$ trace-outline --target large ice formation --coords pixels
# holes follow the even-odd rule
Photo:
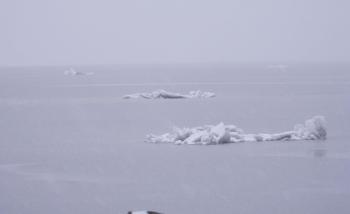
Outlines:
[[[183,94],[171,92],[165,91],[167,90],[159,89],[161,90],[157,90],[150,93],[137,93],[123,96],[124,99],[142,98],[149,99],[162,99],[160,98],[167,99],[175,99],[194,98],[210,98],[215,97],[215,94],[211,92],[203,92],[199,90],[189,92],[189,94]]]
[[[296,125],[293,130],[274,134],[267,134],[263,133],[259,134],[247,134],[241,129],[233,125],[225,125],[222,122],[217,125],[213,126],[210,125],[206,126],[191,128],[174,128],[173,132],[157,136],[155,135],[148,135],[145,142],[158,143],[190,144],[199,145],[207,145],[231,143],[242,142],[267,141],[284,141],[307,140],[325,140],[327,133],[325,125],[325,120],[323,116],[316,116],[304,122],[306,123]]]

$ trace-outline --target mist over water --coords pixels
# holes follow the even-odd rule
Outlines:
[[[2,0],[0,10],[1,17],[0,22],[1,29],[0,42],[0,66],[53,65],[72,65],[170,63],[247,62],[274,62],[278,63],[293,62],[349,62],[350,44],[348,40],[350,36],[349,16],[350,1],[340,0],[335,2],[331,0],[321,0],[316,2],[312,0],[257,0],[245,1],[237,0],[231,1],[225,0],[213,1],[185,0],[173,1],[151,0],[114,1],[110,0],[54,0],[50,1],[40,0],[25,1],[21,0]]]

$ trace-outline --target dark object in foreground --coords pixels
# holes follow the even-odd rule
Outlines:
[[[163,213],[152,211],[129,211],[128,214],[163,214]]]

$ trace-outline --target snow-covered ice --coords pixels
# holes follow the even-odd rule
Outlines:
[[[225,125],[222,122],[214,126],[206,126],[191,128],[174,128],[173,132],[157,136],[155,135],[148,135],[146,141],[153,143],[166,143],[200,145],[207,145],[231,143],[242,142],[265,141],[283,141],[306,140],[325,140],[327,135],[324,116],[316,116],[304,122],[306,123],[295,125],[294,130],[273,134],[267,134],[263,133],[259,134],[245,134],[243,130],[233,125]]]
[[[138,98],[153,99],[177,99],[196,98],[210,98],[215,97],[215,94],[211,92],[203,92],[199,90],[195,91],[191,91],[187,94],[183,94],[171,92],[166,91],[166,90],[161,89],[148,93],[139,93],[131,94],[123,96],[124,99],[134,99]]]

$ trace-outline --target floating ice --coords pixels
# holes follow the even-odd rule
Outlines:
[[[92,72],[84,72],[76,71],[75,69],[71,68],[67,69],[69,70],[64,71],[64,74],[67,75],[71,76],[82,75],[91,75],[94,73]]]
[[[311,119],[306,120],[304,124],[299,124],[295,126],[294,130],[275,134],[245,134],[243,130],[233,125],[224,125],[224,122],[214,126],[206,126],[191,128],[182,128],[184,129],[174,128],[173,133],[167,133],[159,136],[153,135],[148,135],[146,141],[146,142],[157,143],[191,144],[200,145],[207,145],[231,143],[242,142],[267,141],[284,141],[307,140],[325,140],[327,134],[325,124],[325,120],[323,116],[316,116]]]
[[[165,90],[160,89],[150,93],[138,93],[127,95],[126,95],[122,98],[127,99],[143,98],[148,99],[177,99],[196,98],[210,98],[215,97],[215,94],[211,92],[203,92],[199,90],[189,92],[189,94],[183,94],[171,92],[169,92]]]

